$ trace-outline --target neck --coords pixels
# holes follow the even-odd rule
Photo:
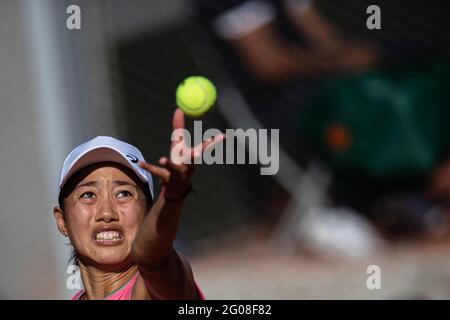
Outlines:
[[[80,261],[79,264],[81,276],[86,293],[87,299],[92,300],[96,300],[103,299],[127,283],[138,271],[137,266],[133,263],[129,263],[117,269],[118,270],[108,271],[102,270],[96,266],[86,265]]]

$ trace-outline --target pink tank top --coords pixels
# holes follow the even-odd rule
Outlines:
[[[131,300],[132,290],[135,283],[138,277],[139,273],[136,273],[127,283],[103,299],[108,300]],[[79,300],[81,296],[85,293],[85,289],[82,289],[76,294],[72,297],[72,300]],[[205,300],[206,299],[202,291],[196,282],[195,284],[201,300]]]

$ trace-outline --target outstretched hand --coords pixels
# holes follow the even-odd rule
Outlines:
[[[139,165],[143,168],[159,178],[163,186],[161,194],[168,200],[175,201],[183,199],[184,195],[190,190],[192,181],[192,176],[195,166],[195,158],[201,157],[205,149],[221,141],[225,138],[225,134],[218,134],[192,148],[190,146],[184,145],[182,149],[186,153],[183,157],[190,160],[181,162],[172,158],[172,150],[181,143],[185,143],[183,135],[178,141],[172,141],[169,154],[169,157],[161,157],[159,160],[159,166],[150,164],[146,162],[140,162]],[[174,113],[172,120],[172,125],[173,131],[185,128],[185,120],[183,111],[177,108]]]

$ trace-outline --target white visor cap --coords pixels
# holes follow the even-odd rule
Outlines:
[[[134,146],[109,136],[98,136],[78,146],[69,153],[64,162],[59,181],[58,197],[68,179],[79,170],[89,165],[101,162],[112,162],[124,165],[134,171],[139,178],[148,185],[151,197],[154,199],[153,188],[153,180],[151,174],[145,170],[139,167],[138,163],[145,160],[141,152]]]

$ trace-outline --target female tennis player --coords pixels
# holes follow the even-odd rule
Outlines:
[[[222,140],[225,136],[221,134],[193,148],[184,145],[191,164],[179,164],[170,157],[161,157],[157,166],[147,163],[139,150],[131,145],[113,138],[100,136],[80,145],[69,154],[63,165],[59,186],[59,205],[53,209],[59,231],[71,241],[79,267],[84,288],[71,299],[102,299],[117,300],[140,299],[204,299],[203,294],[195,282],[191,268],[187,260],[173,247],[182,211],[184,200],[191,189],[191,181],[194,170],[193,158],[201,155],[205,148]],[[173,129],[184,129],[184,114],[180,109],[176,109],[172,122]],[[154,202],[152,175],[158,177],[162,183],[161,192]],[[181,137],[180,141],[172,141],[170,151],[179,143],[184,143]]]

